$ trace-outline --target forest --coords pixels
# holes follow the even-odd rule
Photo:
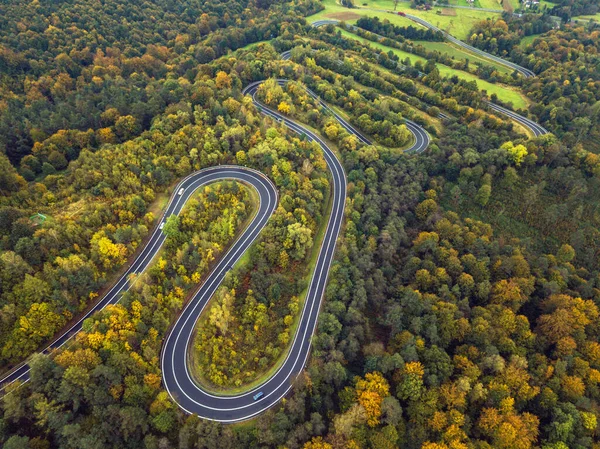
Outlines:
[[[26,2],[0,4],[0,368],[4,373],[29,356],[30,380],[8,386],[0,398],[0,446],[9,449],[91,448],[488,449],[599,449],[597,420],[600,414],[600,156],[600,29],[592,23],[565,23],[555,30],[548,12],[475,22],[468,43],[533,70],[537,76],[527,79],[502,73],[487,65],[474,66],[413,42],[440,42],[438,34],[377,19],[360,19],[348,34],[333,26],[314,28],[303,18],[324,8],[318,0],[269,1],[93,2]],[[178,181],[196,170],[219,165],[242,165],[262,172],[277,186],[278,208],[246,255],[230,272],[196,324],[189,365],[195,382],[209,391],[233,392],[258,382],[281,361],[294,337],[314,262],[330,212],[331,178],[319,146],[263,114],[241,88],[263,79],[256,100],[322,135],[342,162],[348,183],[343,224],[307,364],[282,402],[247,422],[232,425],[205,420],[184,412],[163,386],[160,359],[166,333],[188,301],[258,208],[255,192],[242,182],[226,181],[200,187],[178,217],[169,217],[162,231],[167,239],[159,255],[118,302],[89,317],[69,344],[47,355],[38,352],[103,296],[146,243]],[[488,100],[511,107],[500,95],[483,93],[474,82],[440,73],[439,63],[524,93],[529,104],[518,111],[551,131],[539,138],[485,106]],[[596,2],[560,0],[551,13],[563,17],[597,13]],[[433,140],[422,154],[405,152],[414,140],[406,121],[422,126]],[[369,146],[345,129],[305,88],[310,89],[372,142]],[[428,59],[414,63],[369,42]],[[291,50],[288,61],[278,55]]]
[[[600,74],[596,69],[600,61],[600,30],[593,25],[575,25],[559,30],[551,30],[545,33],[543,39],[536,37],[531,44],[523,48],[518,45],[521,24],[516,20],[506,21],[500,20],[495,22],[489,21],[480,23],[475,26],[471,39],[472,44],[487,51],[501,55],[508,54],[515,61],[539,73],[534,82],[524,86],[528,96],[537,102],[532,107],[541,123],[563,139],[569,146],[575,146],[583,141],[594,150],[598,150],[597,142],[600,116],[600,98],[598,94],[600,85]]]

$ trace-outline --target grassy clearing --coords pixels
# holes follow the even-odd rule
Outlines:
[[[241,394],[249,391],[265,382],[274,375],[284,362],[289,352],[291,345],[284,351],[276,362],[272,366],[253,381],[238,387],[230,387],[222,389],[217,389],[206,379],[201,374],[199,370],[199,362],[196,357],[195,344],[196,335],[200,326],[207,318],[207,312],[209,308],[208,306],[198,320],[194,332],[194,338],[187,363],[193,380],[203,389],[212,394],[225,396]],[[299,295],[300,310],[303,310],[311,278],[314,273],[318,256],[325,234],[326,226],[328,222],[328,218],[321,223],[314,238],[314,242],[306,270],[305,278],[307,282],[307,288],[302,291]],[[234,266],[230,273],[237,273],[243,268],[247,267],[250,262],[249,251],[246,251]],[[330,217],[332,206],[332,199],[331,190],[329,190],[327,198],[327,203],[325,204],[323,217]],[[290,329],[293,336],[295,337],[300,320],[301,314],[298,314],[294,319]],[[254,195],[250,202],[258,202],[258,196],[253,189],[249,189]],[[258,210],[257,204],[254,210]]]
[[[330,14],[335,13],[346,12],[350,11],[359,13],[359,11],[355,9],[349,9],[340,5],[334,0],[322,0],[322,3],[325,9],[313,15],[307,17],[306,20],[310,23],[316,21],[330,18]],[[348,21],[348,23],[352,23],[352,21]]]
[[[578,16],[572,17],[573,21],[587,21],[600,22],[600,13],[598,13],[594,15]]]
[[[466,0],[449,0],[449,5],[454,5],[466,7],[484,8],[491,9],[502,10],[503,8],[501,0],[474,0],[471,4]]]
[[[470,6],[467,0],[449,0],[448,3],[449,5],[466,6]],[[480,0],[474,0],[473,4],[474,4],[475,7],[481,7],[480,4],[481,6]]]
[[[380,11],[375,10],[379,8],[375,6],[374,7],[368,6],[353,10],[358,12],[358,13],[367,17],[378,17],[382,20],[387,20],[393,24],[398,26],[405,27],[411,26],[418,27],[422,25],[420,25],[411,20],[406,17],[402,16],[392,13],[387,13]],[[401,11],[400,4],[399,2],[397,10]],[[389,7],[385,8],[387,9],[393,10],[393,4],[390,9]]]
[[[457,38],[464,41],[468,38],[470,31],[475,23],[490,18],[495,18],[500,17],[500,13],[493,13],[475,10],[455,9],[457,16],[446,16],[438,14],[436,11],[441,11],[441,8],[434,8],[434,10],[426,11],[413,10],[407,5],[403,5],[402,10],[410,14],[420,17]]]
[[[157,194],[155,199],[151,204],[148,211],[152,213],[156,219],[160,218],[166,207],[168,203],[170,197],[169,193],[162,192]],[[168,189],[171,190],[173,189]]]
[[[556,6],[556,4],[552,2],[545,0],[540,0],[539,12],[545,11],[543,10],[546,9],[550,9]]]
[[[519,44],[519,46],[523,47],[523,48],[533,43],[535,39],[539,37],[540,36],[539,34],[535,34],[535,35],[526,36],[522,38]]]
[[[463,60],[467,59],[473,63],[479,63],[493,67],[503,74],[511,74],[512,70],[505,66],[496,62],[467,51],[459,47],[447,42],[439,42],[415,41],[415,44],[419,44],[431,51],[439,51],[440,53],[444,53],[458,60]],[[470,64],[472,67],[474,64]]]
[[[257,42],[251,43],[237,49],[236,51],[243,50],[248,50],[253,48],[259,45],[260,44],[270,42],[270,40],[263,40]]]
[[[369,45],[373,47],[387,52],[391,50],[403,60],[409,58],[412,64],[419,61],[425,65],[428,61],[423,57],[406,52],[402,50],[389,47],[377,42],[373,42],[365,38],[358,36],[347,30],[339,29],[344,37],[350,38]]]
[[[497,9],[502,10],[503,8],[501,0],[479,0],[479,4],[480,3],[482,8],[495,9]]]
[[[456,76],[467,81],[476,81],[479,89],[485,91],[490,95],[494,93],[505,102],[512,102],[514,107],[519,108],[526,108],[528,103],[524,95],[517,91],[507,86],[497,84],[493,84],[469,73],[451,68],[441,64],[436,64],[442,76]],[[409,58],[413,65],[416,61],[420,61],[424,64],[428,61],[424,58],[401,50],[389,47],[379,43],[373,42],[355,35],[346,30],[341,30],[342,34],[347,37],[363,42],[373,47],[387,52],[391,50],[402,60]]]

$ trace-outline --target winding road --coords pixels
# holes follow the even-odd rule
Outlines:
[[[343,218],[346,196],[346,178],[342,165],[334,153],[320,137],[302,125],[263,105],[256,98],[256,92],[262,82],[255,82],[246,87],[242,93],[251,95],[256,106],[263,114],[276,120],[295,132],[318,144],[322,148],[332,181],[332,208],[295,336],[285,360],[273,375],[263,384],[249,392],[235,396],[215,396],[199,388],[192,379],[187,367],[187,356],[196,321],[229,270],[256,239],[276,208],[279,199],[275,186],[264,174],[245,167],[235,166],[223,166],[211,167],[191,174],[178,184],[159,223],[163,224],[168,216],[179,214],[188,200],[200,187],[219,180],[234,179],[252,185],[258,193],[260,200],[259,210],[249,225],[218,263],[182,312],[165,340],[161,354],[161,366],[165,388],[176,403],[188,413],[194,413],[203,418],[223,422],[235,422],[248,419],[270,408],[289,392],[296,377],[303,369],[307,361],[329,272]],[[82,327],[83,321],[110,304],[115,304],[120,300],[121,294],[131,287],[130,277],[146,270],[166,240],[160,225],[154,229],[145,246],[126,272],[122,275],[109,292],[82,317],[42,352],[48,354],[66,344]],[[0,380],[0,392],[15,381],[28,382],[30,372],[30,366],[25,362]],[[407,151],[418,152],[424,151],[430,142],[430,136],[418,125],[407,121],[407,126],[415,136],[415,141]],[[365,144],[372,143],[310,90],[306,91],[318,100],[320,105],[337,118],[345,129]],[[263,393],[256,401],[254,396],[259,391]],[[276,80],[281,84],[286,84],[287,80]]]
[[[202,418],[224,422],[234,422],[246,420],[268,409],[280,401],[290,390],[296,377],[305,366],[310,350],[312,336],[316,328],[318,316],[336,246],[337,238],[342,224],[346,197],[346,177],[341,163],[335,154],[320,137],[299,123],[261,104],[255,96],[262,81],[249,84],[242,93],[251,95],[254,103],[261,113],[283,124],[291,130],[318,144],[322,150],[332,178],[332,208],[308,290],[296,333],[285,359],[273,375],[264,383],[243,394],[227,396],[210,394],[199,387],[193,380],[188,368],[188,351],[193,337],[195,324],[222,279],[224,267],[230,266],[246,251],[236,243],[224,261],[215,269],[194,298],[190,301],[167,337],[163,347],[162,368],[164,385],[174,401],[186,412],[196,414]],[[345,129],[367,145],[371,142],[322,101],[308,88],[308,93],[337,118]],[[414,143],[407,151],[420,152],[426,148],[430,140],[426,132],[416,125],[419,131]],[[252,233],[252,241],[261,230],[257,227]],[[278,79],[278,84],[283,85],[289,81]],[[261,392],[262,396],[256,401],[253,396]],[[261,196],[261,205],[264,200]]]
[[[184,178],[177,186],[158,225],[153,231],[144,247],[127,270],[100,301],[42,352],[48,354],[66,344],[82,327],[83,321],[94,313],[120,301],[121,294],[131,288],[131,275],[139,274],[146,270],[166,240],[161,228],[167,217],[179,214],[190,197],[202,186],[221,180],[238,180],[254,187],[260,198],[259,209],[248,226],[219,261],[197,292],[187,304],[167,335],[161,353],[161,367],[164,386],[173,400],[185,411],[210,420],[228,423],[246,420],[263,412],[279,402],[291,389],[297,375],[303,370],[309,355],[312,336],[316,328],[319,312],[344,215],[347,181],[342,165],[335,154],[319,136],[299,123],[260,103],[255,96],[262,80],[247,86],[242,92],[251,96],[255,105],[260,112],[320,146],[331,174],[332,196],[331,211],[295,335],[285,359],[273,375],[261,385],[243,394],[227,396],[217,396],[203,390],[194,382],[188,369],[188,353],[194,333],[195,323],[228,272],[256,239],[277,207],[278,195],[275,185],[263,174],[250,168],[235,166],[219,166],[203,169]],[[407,120],[407,127],[414,136],[414,143],[407,151],[419,153],[425,150],[430,142],[430,137],[422,127]],[[335,117],[346,130],[365,144],[371,144],[370,140],[358,131],[324,102],[311,89],[306,90],[325,109]],[[28,382],[30,369],[26,362],[0,380],[0,393],[8,385],[16,381]],[[492,109],[507,115],[529,127],[537,136],[546,133],[545,129],[535,123],[499,106],[489,103]],[[279,85],[284,85],[289,81],[279,78]],[[284,52],[281,57],[289,58],[291,52]]]
[[[414,143],[404,151],[410,152],[419,153],[425,150],[431,141],[429,134],[425,131],[423,127],[412,121],[405,118],[405,125],[414,138]],[[317,100],[318,104],[328,112],[333,115],[345,130],[349,133],[354,135],[363,143],[367,145],[372,145],[371,141],[349,123],[325,102],[313,91],[307,87],[303,87],[306,91],[313,99]],[[278,79],[277,81],[279,85],[284,86],[290,81],[283,79]],[[282,59],[290,59],[289,58],[284,58],[284,54],[289,53],[285,51],[282,55]],[[254,99],[260,108],[262,106]]]
[[[245,182],[254,186],[261,196],[261,209],[262,213],[268,212],[267,220],[275,207],[277,194],[273,185],[264,174],[248,168],[233,166],[217,166],[198,171],[184,178],[176,187],[173,194],[159,223],[164,223],[167,217],[173,214],[178,215],[191,195],[199,188],[207,184],[224,179],[235,179]],[[158,224],[152,233],[144,247],[127,270],[104,296],[83,316],[75,323],[61,334],[57,339],[41,352],[45,354],[49,354],[65,345],[75,334],[81,330],[83,321],[110,304],[115,304],[120,301],[121,294],[131,287],[130,276],[140,274],[146,270],[162,246],[166,237]],[[0,380],[0,393],[4,390],[6,386],[18,380],[26,383],[29,379],[29,365],[25,363],[15,369]],[[259,224],[254,220],[248,229],[251,229]],[[226,256],[222,259],[229,261]],[[220,264],[215,270],[219,270]]]
[[[510,110],[491,102],[486,102],[487,106],[494,111],[505,115],[519,123],[531,131],[534,136],[538,137],[542,135],[548,134],[548,131],[543,127],[537,123],[530,119],[520,115]]]
[[[163,348],[162,367],[164,385],[175,402],[188,413],[194,413],[203,418],[225,422],[234,422],[248,419],[270,408],[286,395],[292,387],[294,379],[302,370],[307,360],[330,267],[334,255],[337,238],[342,224],[346,197],[346,178],[342,165],[334,153],[320,137],[296,122],[260,104],[256,99],[256,93],[261,81],[247,86],[242,93],[251,95],[256,105],[262,113],[286,125],[290,130],[303,135],[309,140],[318,143],[323,151],[327,165],[331,173],[332,189],[332,210],[329,218],[313,275],[310,282],[297,330],[285,360],[273,375],[263,384],[243,394],[232,396],[215,396],[201,389],[193,380],[188,370],[187,353],[194,332],[194,325],[220,281],[216,269],[210,276],[196,296],[191,300],[167,337]],[[231,251],[238,257],[244,253],[243,248],[238,251],[235,243]],[[263,396],[256,401],[253,397],[259,392],[263,392]],[[261,197],[261,204],[265,199]]]
[[[413,136],[415,140],[414,144],[405,151],[419,153],[426,149],[430,142],[430,137],[423,127],[408,119],[404,118],[406,127]],[[346,131],[357,136],[360,141],[367,145],[371,145],[373,143],[365,137],[326,103],[313,91],[309,87],[304,87],[308,94],[313,98],[318,101],[319,105],[333,115],[340,123]],[[291,50],[289,50],[284,52],[280,55],[283,60],[289,60],[291,57]],[[279,85],[283,86],[288,83],[288,80],[282,79],[278,79],[277,81]],[[445,119],[450,118],[445,114],[440,112],[439,117]]]

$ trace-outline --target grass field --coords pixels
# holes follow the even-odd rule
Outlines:
[[[353,24],[360,16],[373,17],[377,16],[383,19],[387,19],[392,23],[400,26],[417,25],[407,18],[393,14],[387,14],[378,10],[394,10],[393,0],[369,0],[357,1],[357,8],[349,9],[340,5],[334,0],[321,0],[326,9],[306,19],[310,22],[330,18],[344,19],[348,23]],[[435,11],[419,11],[410,8],[410,4],[402,2],[397,4],[397,9],[421,17],[426,20],[460,39],[466,39],[471,28],[475,22],[491,17],[500,17],[498,14],[472,10],[454,9],[455,16],[438,15]],[[522,94],[508,87],[490,83],[468,73],[438,63],[438,68],[443,76],[457,76],[468,81],[476,81],[479,88],[488,92],[489,96],[495,92],[503,101],[512,102],[514,107],[519,108],[527,107],[528,102]],[[468,58],[474,62],[478,60],[476,56],[447,43],[427,43],[426,47],[432,50],[438,50],[460,59]],[[387,51],[391,50],[402,59],[409,58],[413,63],[419,60],[425,64],[425,58],[363,39],[347,31],[343,30],[345,36],[361,41],[380,49]],[[480,60],[501,70],[506,74],[508,69],[501,65],[485,59]],[[497,0],[483,0],[490,2],[497,2]]]
[[[420,17],[443,30],[462,40],[466,40],[474,23],[485,19],[489,17],[494,18],[499,17],[501,13],[492,13],[483,11],[462,9],[452,9],[452,13],[457,15],[445,15],[436,13],[438,10],[443,12],[443,8],[437,7],[430,11],[422,11],[410,8],[410,4],[402,2],[398,4],[397,10],[406,12],[406,13]],[[393,0],[365,0],[368,6],[362,8],[393,10]],[[388,15],[393,17],[393,14]],[[382,19],[381,13],[379,13]]]
[[[354,24],[359,17],[378,17],[387,19],[395,25],[400,26],[410,26],[408,25],[419,26],[416,23],[405,17],[371,10],[370,8],[378,9],[378,6],[375,6],[363,7],[351,9],[346,8],[339,5],[336,0],[321,0],[326,9],[306,18],[308,22],[312,22],[323,19],[334,19],[343,20],[347,23]],[[355,16],[351,20],[347,16]]]
[[[514,107],[519,108],[526,108],[528,104],[527,100],[521,93],[506,86],[491,83],[481,79],[469,73],[451,68],[441,64],[436,64],[442,76],[456,76],[467,81],[476,81],[479,89],[487,91],[488,95],[494,93],[505,102],[512,102]],[[363,42],[381,50],[387,51],[392,50],[399,58],[404,59],[409,58],[413,64],[417,61],[421,61],[424,65],[427,61],[425,58],[397,49],[385,46],[385,45],[367,40],[345,30],[341,30],[342,34],[347,37]]]
[[[499,17],[501,13],[491,13],[483,11],[459,9],[452,9],[452,15],[440,15],[435,12],[438,10],[442,11],[442,7],[429,11],[422,11],[410,8],[410,4],[406,2],[399,2],[396,9],[422,18],[448,32],[459,39],[463,40],[467,38],[474,23],[489,18]],[[349,9],[340,5],[334,0],[322,0],[325,10],[306,18],[310,23],[320,19],[335,18],[340,19],[339,14],[352,13],[355,17],[351,19],[346,19],[347,23],[353,23],[361,16],[373,17],[377,16],[399,26],[418,25],[406,18],[395,14],[387,13],[378,10],[394,11],[393,0],[356,0],[357,8]],[[491,3],[497,0],[478,0]],[[495,5],[494,9],[499,8]]]
[[[399,26],[421,26],[405,17],[371,10],[370,8],[376,9],[390,7],[393,9],[393,5],[390,0],[367,0],[362,3],[366,3],[370,6],[359,9],[349,9],[341,6],[334,0],[323,0],[326,9],[308,18],[309,22],[313,22],[320,19],[333,18],[340,20],[344,19],[346,23],[354,24],[359,16],[374,17],[378,16],[383,19],[389,20],[392,24]],[[511,70],[501,64],[495,62],[471,53],[449,43],[443,42],[434,42],[416,41],[427,48],[445,53],[457,59],[468,59],[474,63],[481,62],[493,66],[503,73],[511,74]],[[410,12],[416,15],[421,12],[415,10]],[[455,18],[463,17],[458,15]],[[349,17],[355,17],[350,20]],[[453,10],[460,14],[457,10]],[[469,13],[472,11],[465,11]],[[441,17],[436,15],[437,18]]]
[[[522,38],[519,44],[521,47],[525,47],[533,42],[536,38],[540,36],[539,34],[535,34],[535,35],[526,36]]]
[[[505,66],[494,61],[469,52],[459,47],[447,42],[414,41],[414,42],[422,45],[429,50],[434,51],[439,51],[440,53],[444,53],[458,60],[464,59],[468,59],[472,65],[477,62],[494,67],[500,72],[506,74],[511,74],[512,70]]]
[[[356,8],[351,10],[338,4],[335,0],[322,0],[322,3],[325,9],[313,15],[307,17],[306,20],[310,23],[315,21],[323,19],[331,18],[331,14],[339,13],[344,12],[357,12]],[[347,21],[351,23],[355,21]]]
[[[557,5],[558,4],[548,0],[540,0],[539,11],[539,12],[543,12],[546,9],[551,9]]]
[[[501,1],[497,0],[479,0],[479,4],[480,3],[482,8],[495,9],[497,9],[502,10],[503,8]]]
[[[600,13],[597,13],[597,14],[589,16],[576,16],[572,18],[575,21],[591,21],[600,22]]]
[[[453,5],[469,7],[473,6],[477,8],[482,8],[502,10],[503,6],[499,0],[474,0],[471,5],[467,0],[449,0],[448,4]]]

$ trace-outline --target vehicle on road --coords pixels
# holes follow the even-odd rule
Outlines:
[[[179,197],[180,196],[184,193],[184,188],[181,188],[178,193]]]
[[[253,400],[256,401],[261,398],[264,394],[262,391],[258,393],[253,396]]]
[[[164,228],[165,222],[163,222],[159,225],[159,229],[162,230]]]

